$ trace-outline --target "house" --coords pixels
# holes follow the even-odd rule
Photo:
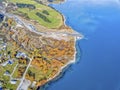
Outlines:
[[[2,45],[3,48],[6,48],[7,46],[6,42],[5,44],[4,42]]]
[[[36,81],[33,81],[33,83],[31,85],[32,88],[35,87],[36,83]]]
[[[3,86],[0,86],[0,90],[3,90],[2,87]]]
[[[53,2],[55,0],[48,0],[49,2]]]
[[[26,54],[22,52],[18,52],[16,56],[16,58],[22,58],[20,57],[25,58],[28,56]]]
[[[9,60],[5,62],[0,65],[5,66],[8,64],[12,65],[14,63],[13,60]]]
[[[10,71],[6,70],[6,73],[5,71],[4,75],[9,76],[10,75]]]
[[[17,82],[17,80],[10,80],[11,85],[12,84],[16,84]]]
[[[0,54],[0,59],[2,56],[2,54]]]
[[[2,87],[3,82],[0,81],[0,90],[3,90]]]
[[[2,50],[6,50],[7,44],[6,43],[2,43],[1,45],[0,43],[0,49]]]
[[[13,64],[13,60],[8,60],[8,64]]]
[[[2,14],[0,14],[0,22],[2,22],[4,18],[4,15]]]
[[[8,64],[8,63],[9,62],[5,62],[0,65],[5,66]]]

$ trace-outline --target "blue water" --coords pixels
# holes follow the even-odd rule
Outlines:
[[[91,3],[92,4],[81,4],[81,0],[67,0],[66,2],[61,4],[55,5],[50,5],[59,11],[65,16],[67,25],[72,27],[75,30],[86,36],[83,40],[79,40],[78,42],[80,46],[77,47],[82,50],[81,51],[81,58],[79,57],[78,56],[79,62],[73,65],[72,66],[65,74],[62,79],[60,79],[56,82],[52,83],[49,87],[48,90],[120,90],[120,10],[119,5],[111,4],[96,5]]]

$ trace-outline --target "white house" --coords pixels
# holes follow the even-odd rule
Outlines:
[[[16,84],[17,82],[17,80],[10,80],[11,85],[12,84]]]

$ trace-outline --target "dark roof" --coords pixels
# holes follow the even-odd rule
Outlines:
[[[2,14],[0,14],[0,22],[2,22],[4,18],[4,15]]]
[[[3,90],[1,86],[0,89],[1,90]]]

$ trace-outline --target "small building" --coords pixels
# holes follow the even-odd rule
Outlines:
[[[6,43],[2,43],[1,45],[0,43],[0,49],[2,50],[6,50],[7,44]]]
[[[4,19],[4,15],[2,14],[0,14],[0,21],[1,23]]]
[[[8,46],[6,45],[8,44],[4,43],[1,45],[5,48]]]
[[[48,0],[49,2],[53,2],[55,0]]]
[[[13,64],[13,60],[8,60],[8,64],[11,64],[9,65]]]
[[[2,56],[2,54],[0,54],[0,59]]]
[[[6,73],[5,71],[4,75],[9,76],[10,75],[10,71],[6,70]]]
[[[25,58],[28,56],[26,54],[22,52],[18,52],[16,56],[16,58],[22,58],[20,57]]]
[[[3,90],[2,86],[3,82],[0,81],[0,90]]]
[[[11,85],[12,84],[16,84],[17,82],[17,80],[10,80]]]
[[[2,87],[3,86],[0,86],[0,90],[3,90]]]
[[[31,83],[31,88],[35,87],[36,83],[36,81],[33,81],[32,85]]]
[[[8,63],[9,62],[5,62],[0,65],[5,66],[8,64]]]

